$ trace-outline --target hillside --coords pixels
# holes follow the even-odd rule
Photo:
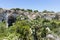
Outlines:
[[[14,8],[7,10],[9,9],[4,9],[0,8],[0,40],[60,40],[60,30],[59,32],[60,28],[60,14],[58,12],[56,13],[52,11],[43,10],[45,11],[42,12],[37,11],[39,10],[34,10],[34,11],[30,9],[25,10],[25,9]]]

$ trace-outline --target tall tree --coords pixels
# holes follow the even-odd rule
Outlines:
[[[16,8],[16,10],[20,10],[20,8]]]
[[[32,10],[31,9],[27,9],[28,12],[32,12]]]
[[[34,10],[35,13],[39,11],[38,10]]]

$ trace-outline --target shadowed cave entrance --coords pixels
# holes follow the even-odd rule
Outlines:
[[[13,24],[11,23],[14,23],[16,19],[13,15],[9,15],[11,16],[8,16],[8,27],[12,26]]]

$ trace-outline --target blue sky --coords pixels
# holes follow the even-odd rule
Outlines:
[[[60,0],[0,0],[0,7],[3,8],[20,8],[29,9],[42,11],[45,10],[56,11],[60,11]]]

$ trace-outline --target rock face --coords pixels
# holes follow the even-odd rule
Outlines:
[[[48,40],[60,40],[60,38],[57,34],[53,33],[48,27],[45,29],[49,30],[47,31],[52,33],[47,34],[46,37]]]
[[[11,14],[15,17],[18,15],[22,15],[26,16],[30,19],[37,19],[35,18],[39,16],[40,18],[44,18],[50,20],[51,20],[55,17],[55,13],[45,13],[35,12],[37,13],[33,12],[28,12],[27,10],[27,12],[19,10],[19,11],[14,10],[16,11],[12,10],[4,10],[0,12],[0,19],[6,19],[4,18],[7,14]]]
[[[26,12],[26,11],[21,11],[21,10],[18,10],[16,11],[16,10],[4,10],[4,9],[0,9],[0,22],[4,21],[5,19],[6,23],[7,23],[7,27],[10,23],[14,23],[12,22],[14,20],[15,21],[15,19],[17,16],[21,16],[22,14],[23,18],[21,17],[21,19],[24,19],[26,16],[29,20],[32,20],[35,19],[39,17],[39,18],[44,18],[50,20],[54,19],[56,15],[56,13],[42,13],[42,12],[36,12],[36,13],[35,12],[29,12],[28,11]],[[59,14],[57,15],[59,17],[58,19],[60,19],[60,15]],[[57,20],[57,17],[56,17]],[[12,16],[13,16],[13,17]],[[12,18],[11,17],[12,17]],[[11,24],[12,25],[12,24]]]
[[[6,11],[8,10],[4,11],[6,12],[0,13],[0,22],[5,21],[7,26],[8,28],[8,26],[12,26],[12,23],[14,23],[18,14],[14,13],[16,12],[11,12],[10,10]]]
[[[52,34],[48,34],[47,37],[49,40],[60,40],[60,37],[57,35]]]
[[[12,26],[12,23],[14,23],[18,14],[14,13],[16,12],[10,13],[12,12],[7,12],[6,17],[6,24],[9,24],[6,26]]]

